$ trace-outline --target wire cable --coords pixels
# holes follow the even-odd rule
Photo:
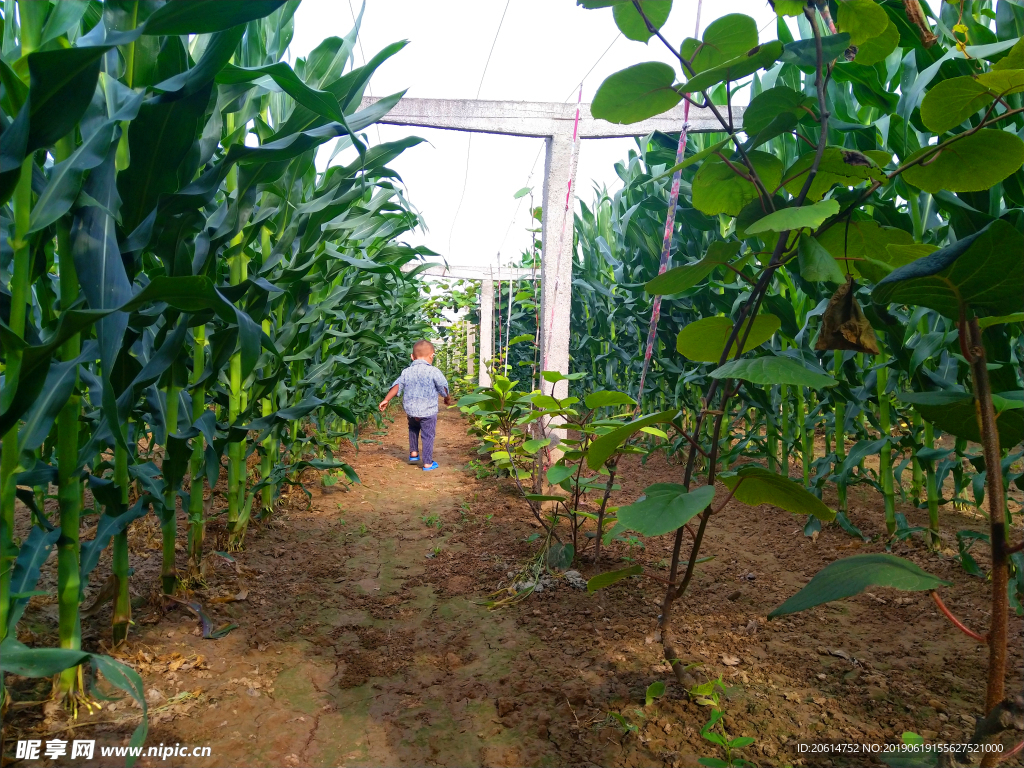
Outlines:
[[[367,62],[362,44],[362,35],[357,32],[357,41],[363,62],[363,66],[365,67]],[[356,17],[352,3],[352,0],[347,0],[354,25],[356,24]],[[375,123],[375,126],[378,137],[378,142],[383,144],[381,136],[379,124]],[[373,96],[371,87],[367,81],[367,94],[371,97]]]
[[[455,225],[463,203],[468,182],[471,147],[473,134],[471,132],[468,137],[464,178],[461,195],[451,225],[447,250],[449,257],[451,254],[451,246]],[[496,31],[482,72],[475,99],[478,100],[481,92],[483,83],[506,15],[511,1],[507,0],[505,8],[503,12]]]
[[[611,42],[590,68],[583,76],[573,87],[568,96],[563,100],[563,104],[568,102],[571,97],[577,92],[577,88],[581,87],[587,78],[593,72],[615,44],[622,36],[620,32]],[[504,245],[521,209],[522,203],[526,196],[519,198],[515,211],[497,250],[498,255],[500,258],[501,249]],[[545,143],[542,143],[536,155],[524,186],[529,187],[530,182],[536,169],[536,166],[545,147]]]

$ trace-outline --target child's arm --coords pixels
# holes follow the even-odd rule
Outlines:
[[[437,371],[437,376],[435,382],[437,390],[439,395],[443,395],[443,401],[446,406],[452,406],[452,399],[447,381],[443,374]]]
[[[398,394],[399,388],[399,384],[396,382],[388,392],[383,400],[379,404],[379,409],[381,413],[385,412],[391,400]]]

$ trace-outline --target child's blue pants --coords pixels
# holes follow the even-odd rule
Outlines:
[[[418,452],[423,462],[423,467],[429,467],[433,461],[433,451],[437,420],[437,414],[429,417],[419,417],[407,416],[409,432],[410,455],[414,452]],[[419,447],[420,437],[422,437],[422,451]]]

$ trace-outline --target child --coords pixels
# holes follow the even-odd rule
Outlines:
[[[403,393],[403,404],[408,420],[410,453],[408,462],[415,463],[422,457],[424,471],[432,471],[440,466],[432,458],[438,411],[438,395],[443,395],[445,405],[452,405],[446,378],[438,369],[432,366],[435,350],[431,342],[421,339],[415,343],[411,354],[412,364],[403,371],[379,405],[379,409],[383,414],[391,401],[398,393]],[[419,450],[419,436],[422,435],[422,455]]]

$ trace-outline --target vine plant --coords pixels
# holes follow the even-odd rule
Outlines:
[[[718,119],[724,137],[678,163],[663,175],[697,166],[689,187],[694,208],[721,219],[703,259],[732,270],[756,260],[745,290],[723,317],[706,317],[681,331],[676,348],[691,360],[716,360],[694,417],[686,424],[681,405],[635,420],[595,441],[587,456],[593,470],[636,431],[653,423],[671,423],[686,439],[682,483],[652,487],[638,503],[619,510],[619,521],[647,536],[675,532],[670,569],[660,620],[665,657],[682,682],[684,653],[672,628],[673,609],[689,588],[708,525],[731,498],[749,505],[766,504],[828,522],[836,515],[802,485],[754,463],[730,468],[729,430],[741,393],[777,385],[815,392],[840,384],[816,359],[757,349],[772,339],[782,323],[773,295],[786,272],[839,275],[840,287],[825,311],[815,350],[878,355],[876,333],[886,334],[904,307],[925,306],[955,321],[972,388],[905,394],[924,410],[946,403],[969,414],[952,434],[982,443],[990,523],[992,619],[985,641],[990,648],[985,712],[974,738],[980,743],[1011,726],[1020,703],[1005,697],[1008,557],[1022,547],[1008,540],[999,428],[1000,414],[1018,409],[1015,392],[993,393],[987,373],[985,328],[998,335],[1001,323],[1018,322],[1024,305],[1024,240],[1020,216],[1001,210],[996,191],[988,222],[977,228],[950,217],[946,246],[922,243],[923,227],[915,223],[913,246],[884,225],[887,211],[908,207],[918,223],[920,200],[1001,188],[1024,164],[1020,94],[1024,89],[1024,43],[1019,38],[998,40],[983,23],[957,24],[959,38],[918,0],[775,0],[780,39],[761,42],[753,19],[737,13],[711,23],[701,38],[673,44],[660,31],[672,9],[670,0],[577,0],[584,8],[612,8],[615,22],[626,38],[663,43],[678,61],[678,69],[658,61],[637,64],[606,78],[593,100],[593,115],[618,124],[642,121],[686,101]],[[855,594],[871,584],[934,592],[943,583],[901,558],[880,554],[847,558],[828,567],[772,616]],[[675,294],[691,280],[695,265],[681,265],[647,284],[651,294]],[[739,122],[731,107],[736,90],[761,70],[760,89]],[[757,149],[783,135],[793,135],[808,148],[798,158],[782,157]],[[854,256],[848,246],[850,229],[876,228],[872,249]],[[884,485],[888,525],[895,520],[891,486]],[[939,56],[929,16],[949,47]],[[629,574],[628,570],[598,577],[597,588]],[[786,67],[809,75],[800,91],[800,78],[785,80]],[[803,39],[793,40],[786,18],[794,18]],[[716,500],[715,481],[726,485],[728,497]],[[1000,3],[1011,28],[1020,21]],[[884,84],[900,84],[898,99]],[[966,32],[983,44],[965,45]],[[879,399],[889,391],[879,378]]]

